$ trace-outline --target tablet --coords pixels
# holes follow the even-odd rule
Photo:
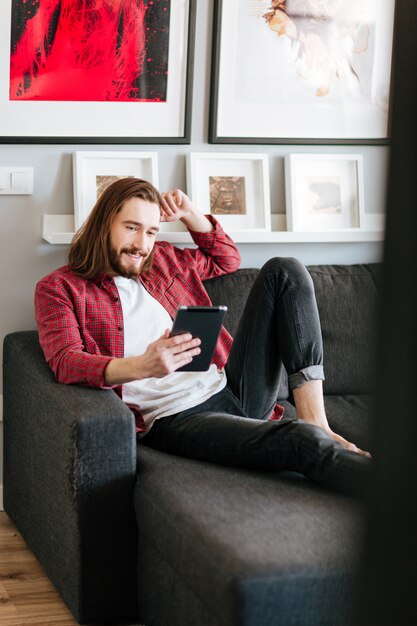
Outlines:
[[[227,310],[227,306],[182,306],[177,311],[173,326],[170,334],[172,336],[185,333],[191,333],[193,337],[197,337],[201,339],[201,353],[193,358],[192,362],[175,371],[205,371],[209,369],[222,324],[224,318]]]

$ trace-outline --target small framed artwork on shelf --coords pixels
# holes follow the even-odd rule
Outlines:
[[[74,211],[75,230],[78,230],[88,216],[103,191],[117,179],[131,177],[146,179],[158,188],[158,164],[156,152],[122,152],[78,151],[73,154]]]
[[[189,153],[187,164],[187,189],[191,198],[202,210],[210,213],[229,231],[271,231],[271,218],[268,156],[264,154],[246,153]]]
[[[287,222],[288,231],[303,232],[360,230],[364,223],[363,170],[362,155],[354,154],[288,154],[285,158],[285,178]]]

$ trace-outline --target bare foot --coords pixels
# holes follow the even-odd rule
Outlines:
[[[362,450],[354,444],[348,441],[340,435],[337,434],[330,430],[329,429],[329,434],[332,438],[335,441],[339,443],[344,446],[348,450],[356,452],[368,458],[372,458],[370,452]]]

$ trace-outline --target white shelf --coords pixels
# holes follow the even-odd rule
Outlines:
[[[371,242],[382,241],[384,237],[384,216],[380,214],[367,214],[365,218],[364,228],[358,229],[347,229],[338,231],[302,232],[286,231],[286,220],[284,215],[272,215],[272,231],[253,230],[249,231],[236,231],[228,233],[236,243],[326,243],[349,242]],[[74,215],[43,215],[43,239],[52,244],[70,244],[74,235]],[[186,230],[177,230],[183,226],[175,222],[174,224],[162,224],[158,239],[168,241],[174,244],[192,244],[192,238]]]
[[[71,243],[72,238],[74,235],[75,228],[74,215],[51,215],[45,214],[43,217],[43,228],[42,235],[43,239],[52,244],[67,244]]]

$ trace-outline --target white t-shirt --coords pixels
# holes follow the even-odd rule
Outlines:
[[[225,387],[226,383],[226,375],[223,368],[220,372],[213,363],[207,372],[174,372],[161,378],[148,378],[123,384],[122,395],[124,402],[138,406],[148,430],[156,419],[173,414],[200,404]],[[121,301],[124,321],[124,357],[143,355],[150,343],[161,337],[166,329],[171,329],[173,322],[170,316],[160,303],[150,295],[138,280],[121,277],[114,277]]]

